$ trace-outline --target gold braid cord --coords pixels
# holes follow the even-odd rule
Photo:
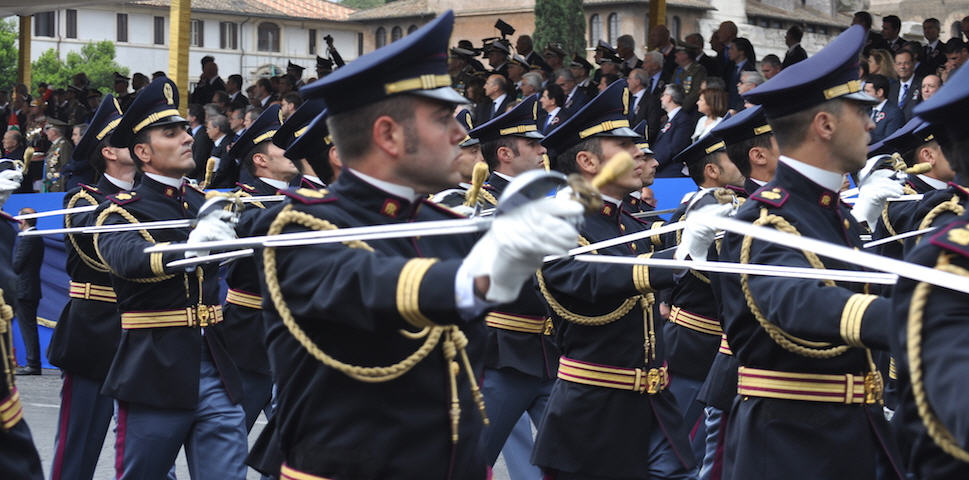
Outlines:
[[[277,275],[276,248],[267,246],[263,252],[266,285],[272,301],[284,324],[299,343],[315,358],[326,366],[334,369],[358,381],[369,383],[381,383],[396,379],[408,372],[421,361],[440,343],[446,360],[451,395],[450,410],[452,442],[458,442],[458,425],[460,417],[460,407],[457,390],[457,377],[461,368],[456,360],[459,356],[469,380],[469,384],[483,421],[487,426],[483,396],[476,382],[470,362],[465,351],[468,340],[456,325],[428,325],[418,332],[400,331],[403,337],[414,340],[425,338],[424,343],[413,353],[396,364],[380,367],[365,367],[342,362],[324,352],[297,323],[284,298]],[[278,235],[286,225],[295,223],[314,230],[334,230],[338,227],[327,221],[306,213],[293,210],[291,205],[287,205],[272,222],[266,235]],[[374,252],[373,248],[359,240],[343,242],[348,247]]]
[[[965,212],[965,208],[960,204],[958,195],[953,195],[951,199],[937,205],[929,211],[920,224],[918,229],[924,229],[930,227],[938,216],[945,212],[951,212],[958,216],[963,214]],[[917,245],[921,240],[922,235],[918,235],[915,240]]]
[[[816,342],[802,339],[788,333],[768,320],[757,305],[749,286],[749,275],[741,273],[741,286],[747,305],[760,325],[768,334],[773,341],[786,350],[796,354],[811,358],[832,358],[847,352],[851,347],[847,345],[831,346],[832,344],[824,342]],[[778,215],[768,214],[766,208],[762,208],[760,218],[752,223],[757,226],[771,225],[783,232],[800,235],[796,228],[785,219]],[[745,235],[742,245],[740,259],[741,264],[750,263],[750,257],[753,238]],[[825,269],[824,265],[814,252],[803,251],[804,255],[814,269]],[[825,286],[835,286],[835,282],[828,280],[824,280]]]
[[[593,316],[587,316],[570,311],[555,299],[547,287],[542,271],[539,269],[536,273],[539,289],[553,311],[562,318],[568,321],[585,326],[599,326],[614,322],[624,316],[633,309],[643,296],[639,295],[627,298],[621,305],[611,312],[603,315]],[[589,245],[588,240],[580,236],[579,239],[579,245],[584,246]],[[593,254],[597,254],[597,251],[592,251]]]
[[[152,264],[152,270],[159,276],[148,278],[125,278],[112,269],[105,260],[100,248],[99,243],[100,233],[96,233],[93,239],[95,250],[104,265],[109,268],[112,274],[131,282],[140,283],[158,283],[175,277],[175,274],[162,274],[164,266],[161,262],[162,253],[156,253],[150,254],[149,260]],[[135,217],[122,207],[113,204],[100,213],[94,225],[99,226],[103,225],[108,216],[112,214],[117,214],[123,217],[128,222],[133,224],[140,223]],[[156,241],[147,230],[137,230],[145,240],[153,244],[157,243]]]
[[[933,440],[943,451],[961,461],[969,463],[969,453],[959,445],[952,433],[941,423],[929,404],[923,382],[922,359],[921,350],[923,319],[923,312],[932,288],[930,283],[919,282],[913,293],[909,309],[907,332],[907,352],[910,371],[910,378],[913,394],[919,415],[929,435]],[[969,270],[950,264],[948,254],[942,253],[939,257],[935,269],[963,276],[969,276]]]
[[[12,328],[12,320],[14,316],[13,308],[6,304],[3,295],[3,290],[0,288],[0,362],[3,366],[3,373],[6,378],[7,384],[12,388],[15,383],[15,379],[13,367],[16,366],[16,360],[14,354]]]
[[[67,234],[67,237],[83,262],[95,271],[102,272],[110,272],[109,267],[103,262],[93,258],[86,254],[78,244],[75,238],[75,234]],[[74,208],[79,200],[84,200],[92,205],[98,205],[99,203],[95,198],[82,189],[69,200],[67,208]],[[71,228],[71,214],[64,214],[64,223],[66,228]]]
[[[887,236],[895,236],[897,233],[889,217],[889,208],[890,203],[887,201],[881,212],[881,219],[889,235]],[[908,185],[903,185],[903,194],[917,194],[917,192]],[[904,245],[904,239],[898,239],[897,242]]]
[[[483,188],[480,188],[477,193],[477,198],[473,201],[470,199],[472,190],[470,189],[465,192],[465,196],[466,200],[465,204],[468,206],[473,206],[477,203],[483,202],[487,205],[489,204],[495,206],[499,203],[495,196]],[[467,205],[469,203],[472,205]]]

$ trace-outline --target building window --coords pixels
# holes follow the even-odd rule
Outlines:
[[[193,47],[204,47],[204,21],[197,19],[192,19],[190,25],[190,45]]]
[[[363,55],[364,47],[364,37],[363,33],[359,32],[357,34],[357,54],[358,56]]]
[[[34,35],[36,36],[51,37],[55,37],[55,12],[51,11],[52,12],[42,12],[33,15],[33,20],[35,24]]]
[[[220,22],[220,48],[223,49],[234,50],[238,48],[237,40],[238,38],[237,32],[238,24],[231,22]]]
[[[412,33],[418,29],[419,28],[415,25],[410,25],[407,30],[407,33],[408,35]]]
[[[611,45],[616,45],[619,34],[619,21],[617,13],[610,13],[608,17],[607,30],[608,40]]]
[[[680,39],[681,27],[681,19],[677,16],[673,16],[672,21],[671,35],[673,39],[678,40]]]
[[[593,48],[597,46],[598,42],[601,38],[601,28],[602,28],[600,15],[596,14],[591,14],[589,21],[589,46]]]
[[[375,33],[375,47],[380,48],[386,45],[387,41],[386,34],[386,30],[382,27],[378,27]]]
[[[403,37],[402,30],[399,26],[395,26],[392,28],[391,35],[391,42],[393,42],[398,40]]]
[[[117,25],[116,32],[116,42],[128,42],[128,14],[118,13],[116,16],[116,21]]]
[[[315,55],[317,52],[317,29],[308,29],[308,39],[309,43],[308,44],[308,53],[311,55]]]
[[[270,22],[264,22],[259,25],[257,30],[258,42],[257,49],[260,51],[280,52],[280,29],[278,25]]]
[[[165,45],[165,17],[161,16],[154,16],[153,19],[153,43],[157,45]]]
[[[66,38],[77,39],[77,10],[72,9],[68,9],[65,11],[66,15],[66,21],[65,34]]]

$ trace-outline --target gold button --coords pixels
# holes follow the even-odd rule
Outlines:
[[[183,209],[187,210],[189,208],[189,204],[187,202],[183,202]]]

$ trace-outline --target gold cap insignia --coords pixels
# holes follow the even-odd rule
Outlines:
[[[174,93],[171,84],[166,83],[163,88],[163,93],[165,97],[168,104],[170,105],[174,105]]]

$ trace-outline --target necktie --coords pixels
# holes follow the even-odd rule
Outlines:
[[[903,107],[906,102],[908,98],[908,94],[909,86],[908,84],[903,84],[900,98],[898,100],[898,104],[900,108]]]
[[[646,91],[651,94],[652,94],[654,89],[655,89],[655,78],[653,77],[651,77],[650,81],[650,85],[648,90]]]

